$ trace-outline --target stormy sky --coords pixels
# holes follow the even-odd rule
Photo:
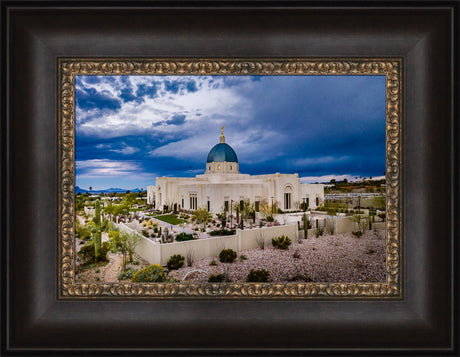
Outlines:
[[[204,172],[208,152],[219,140],[221,126],[225,126],[224,135],[237,154],[241,173],[255,174],[284,173],[298,173],[303,182],[326,182],[332,178],[381,177],[385,170],[385,76],[76,76],[76,185],[82,188],[104,189],[114,187],[127,189],[144,188],[155,183],[155,178],[159,176],[191,177]]]

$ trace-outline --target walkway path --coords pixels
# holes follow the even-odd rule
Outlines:
[[[108,256],[109,260],[109,264],[105,266],[105,267],[101,272],[101,281],[108,282],[117,282],[118,280],[118,276],[120,272],[120,269],[122,258],[119,254],[109,253]]]

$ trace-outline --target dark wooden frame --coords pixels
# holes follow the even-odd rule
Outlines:
[[[2,52],[8,60],[2,62],[1,180],[2,316],[2,355],[55,355],[90,354],[101,348],[107,355],[130,354],[287,354],[411,354],[458,355],[458,281],[459,255],[458,232],[459,177],[458,64],[459,2],[378,2],[358,1],[345,3],[271,2],[188,2],[127,3],[109,2],[88,3],[3,1],[2,6]],[[62,301],[57,299],[57,238],[58,203],[57,107],[56,98],[58,56],[89,57],[294,57],[298,56],[337,57],[404,57],[403,173],[402,178],[404,242],[404,300],[330,300],[326,301],[222,300]]]

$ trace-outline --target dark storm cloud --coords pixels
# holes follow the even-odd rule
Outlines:
[[[115,110],[121,108],[121,102],[119,99],[115,98],[108,92],[99,92],[93,88],[88,88],[84,89],[76,89],[76,103],[77,107],[84,110],[95,109],[106,109]]]
[[[381,176],[385,170],[385,78],[381,76],[268,76],[182,77],[153,77],[149,80],[135,84],[126,76],[102,78],[85,76],[84,80],[76,81],[79,86],[76,95],[78,109],[86,113],[87,118],[97,121],[97,115],[108,115],[128,102],[147,103],[146,98],[160,98],[164,104],[167,96],[180,96],[190,93],[201,95],[205,103],[207,99],[203,86],[204,81],[211,88],[222,88],[231,90],[239,101],[234,99],[236,113],[218,112],[210,116],[205,107],[179,108],[176,102],[168,114],[150,124],[148,129],[137,130],[137,135],[121,135],[115,138],[105,138],[103,129],[99,136],[84,136],[77,126],[76,135],[76,150],[77,160],[136,160],[136,165],[145,172],[163,176],[193,176],[204,171],[207,151],[213,147],[199,148],[201,154],[193,154],[200,142],[190,149],[185,142],[198,133],[215,137],[215,144],[219,141],[220,126],[225,125],[226,140],[234,149],[239,158],[240,172],[249,174],[298,173],[299,177],[331,175]],[[191,158],[184,159],[172,152],[170,156],[150,154],[155,150],[172,143],[180,145],[182,150],[191,153]],[[101,84],[112,83],[119,95],[116,99]],[[240,108],[242,98],[246,101],[246,106]],[[96,114],[91,113],[91,109],[100,109]],[[91,84],[100,90],[84,85]]]

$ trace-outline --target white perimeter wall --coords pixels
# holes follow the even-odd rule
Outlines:
[[[257,240],[263,238],[266,247],[272,246],[271,239],[283,235],[288,236],[292,241],[296,241],[299,235],[303,236],[303,231],[299,232],[297,224],[298,223],[280,226],[257,228],[249,230],[237,230],[235,235],[229,236],[222,236],[196,240],[182,242],[166,243],[165,244],[154,242],[140,234],[136,230],[123,223],[117,225],[121,231],[138,234],[142,238],[135,250],[136,253],[151,264],[159,264],[165,266],[172,255],[179,254],[186,257],[188,252],[193,252],[194,259],[218,256],[222,249],[232,249],[238,252],[250,249],[258,248]],[[336,234],[344,233],[356,230],[355,223],[351,221],[348,217],[333,217],[336,225]],[[385,222],[374,223],[374,228],[385,228]],[[309,230],[309,237],[315,236],[315,228]],[[324,219],[320,224],[324,226]]]
[[[248,230],[237,230],[236,235],[228,236],[222,236],[196,240],[161,244],[146,238],[125,224],[121,223],[118,226],[121,232],[125,232],[138,234],[142,239],[134,251],[149,263],[154,264],[166,265],[170,257],[175,254],[180,254],[185,257],[189,251],[193,252],[195,259],[218,256],[222,249],[232,249],[238,252],[244,250],[253,249],[258,247],[257,241],[258,237],[263,237],[266,246],[271,246],[271,239],[278,236],[285,235],[294,241],[298,236],[297,224],[282,226],[270,227]]]

